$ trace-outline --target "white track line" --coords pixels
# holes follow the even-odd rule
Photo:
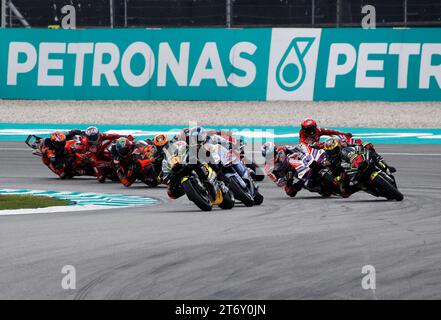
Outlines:
[[[441,154],[437,154],[421,153],[395,153],[379,152],[382,155],[394,155],[411,156],[441,156]]]
[[[0,150],[5,151],[29,151],[33,149],[28,148],[0,148]]]
[[[94,205],[83,205],[81,206],[57,206],[44,208],[28,209],[1,210],[0,211],[0,216],[22,215],[41,214],[51,213],[72,212],[89,211],[93,210],[114,209],[119,207],[106,206]]]

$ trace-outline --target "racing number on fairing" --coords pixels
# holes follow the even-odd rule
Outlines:
[[[360,164],[364,161],[364,157],[361,155],[359,155],[353,159],[351,164],[352,166],[353,167],[358,168]]]

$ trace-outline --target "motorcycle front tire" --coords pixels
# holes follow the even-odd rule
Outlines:
[[[194,185],[196,184],[192,178],[188,178],[190,179],[185,180],[182,184],[183,189],[189,200],[191,201],[199,208],[203,211],[211,211],[213,206],[211,201],[208,197],[208,194],[207,196],[203,195],[199,192],[198,187]]]

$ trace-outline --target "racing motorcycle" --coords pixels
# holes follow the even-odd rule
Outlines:
[[[56,173],[61,179],[72,178],[77,175],[79,172],[75,162],[76,160],[75,155],[71,156],[71,155],[59,161],[56,165],[56,170],[62,170],[63,174]],[[43,148],[43,144],[44,138],[33,135],[29,135],[25,141],[26,145],[33,149],[33,154],[41,158],[44,156],[42,148]],[[71,146],[68,141],[66,143],[65,150],[70,150]]]
[[[291,153],[287,156],[289,165],[292,170],[290,170],[288,180],[291,184],[293,180],[299,180],[303,182],[303,187],[309,191],[318,193],[325,197],[333,195],[338,195],[340,192],[337,187],[333,182],[332,172],[323,164],[326,158],[324,150],[305,144],[299,144],[291,148]]]
[[[402,193],[398,189],[395,177],[391,173],[387,167],[381,162],[377,161],[370,150],[361,145],[354,146],[349,146],[344,149],[343,166],[349,177],[351,185],[357,189],[362,190],[376,197],[384,197],[390,200],[402,201],[404,197]]]
[[[118,177],[111,164],[112,160],[110,150],[110,143],[103,144],[103,151],[98,157],[97,153],[96,146],[90,144],[88,138],[84,136],[75,136],[74,139],[67,142],[65,146],[72,148],[75,154],[75,166],[84,170],[86,175],[95,176],[97,177],[99,182],[104,183],[106,178],[108,178],[113,181],[119,181]]]
[[[196,204],[202,211],[211,211],[214,205],[216,205],[223,209],[230,209],[234,207],[235,201],[233,194],[223,182],[218,179],[215,173],[208,163],[203,163],[192,156],[191,160],[188,145],[185,141],[177,141],[167,150],[163,165],[164,182],[168,184],[177,184],[187,196],[189,200]]]
[[[213,145],[210,151],[215,164],[219,167],[222,174],[222,180],[226,182],[229,188],[233,193],[236,199],[237,199],[249,207],[255,205],[260,205],[264,200],[263,195],[260,194],[257,186],[249,171],[240,159],[240,154],[234,150],[228,150],[220,144],[216,145]]]
[[[119,181],[115,171],[110,167],[111,159],[109,150],[105,149],[102,157],[98,158],[95,153],[91,152],[91,147],[88,142],[87,138],[79,136],[75,136],[74,139],[66,141],[65,148],[71,150],[74,156],[73,161],[69,163],[67,173],[65,178],[72,178],[77,175],[82,175],[100,177],[99,182],[104,182],[105,177],[109,177],[113,181]],[[33,154],[42,157],[41,144],[44,138],[33,135],[29,135],[25,141],[26,145],[33,149]]]

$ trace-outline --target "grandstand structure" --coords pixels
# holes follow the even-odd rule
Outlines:
[[[1,27],[32,27],[45,28],[59,25],[63,14],[61,8],[66,5],[75,7],[77,28],[121,28],[176,27],[226,27],[230,28],[255,27],[359,27],[364,15],[360,9],[368,4],[376,8],[376,27],[441,27],[441,0],[283,0],[1,0]]]

